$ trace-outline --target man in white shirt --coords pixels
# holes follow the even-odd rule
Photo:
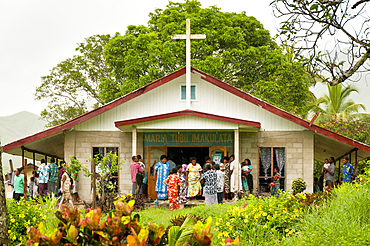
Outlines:
[[[230,164],[230,185],[231,193],[234,193],[234,200],[238,200],[239,198],[239,194],[241,194],[243,190],[242,186],[241,173],[241,167],[240,163],[237,163],[234,155],[231,155],[230,158],[231,163]]]

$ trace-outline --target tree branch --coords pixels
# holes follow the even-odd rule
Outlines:
[[[367,49],[366,53],[357,61],[355,65],[348,70],[341,76],[339,78],[332,80],[334,81],[329,82],[330,85],[337,85],[335,84],[341,83],[354,74],[365,62],[369,57],[370,59],[370,49]]]

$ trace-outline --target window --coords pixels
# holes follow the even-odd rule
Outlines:
[[[280,176],[280,189],[285,189],[285,147],[260,147],[259,150],[259,190],[262,192],[269,192],[269,185],[272,181],[274,167],[278,169]]]
[[[181,85],[181,100],[186,100],[186,85]],[[191,85],[191,100],[196,100],[196,87],[195,85]]]
[[[98,154],[98,158],[99,160],[103,158],[106,154],[111,152],[112,154],[116,154],[118,157],[118,147],[93,147],[92,150],[94,159]],[[115,187],[115,191],[118,192],[118,173],[115,173],[111,180]]]

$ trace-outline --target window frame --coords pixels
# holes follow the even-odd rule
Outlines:
[[[273,162],[274,156],[273,149],[276,148],[284,148],[285,156],[284,175],[281,175],[280,178],[284,179],[284,191],[286,188],[286,172],[288,163],[287,160],[287,147],[283,146],[258,146],[258,171],[257,169],[258,175],[257,183],[258,191],[260,188],[260,179],[263,178],[270,178],[270,180],[273,176],[274,163]],[[260,148],[270,148],[271,150],[271,176],[260,176]]]
[[[185,94],[185,99],[182,99],[182,86],[185,86],[185,91],[186,89],[186,84],[184,83],[180,83],[180,100],[181,102],[185,102],[186,100],[186,91]],[[195,99],[191,99],[191,101],[197,101],[198,96],[197,95],[197,86],[194,82],[193,84],[192,82],[191,87],[195,86],[194,87],[194,91],[195,89],[194,93]]]

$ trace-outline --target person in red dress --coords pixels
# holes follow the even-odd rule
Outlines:
[[[166,180],[165,179],[164,184],[168,186],[167,191],[168,191],[169,209],[170,211],[176,209],[180,209],[180,207],[178,203],[177,202],[177,198],[179,190],[179,186],[181,185],[181,181],[179,176],[177,174],[178,169],[176,167],[172,169],[170,174]]]

